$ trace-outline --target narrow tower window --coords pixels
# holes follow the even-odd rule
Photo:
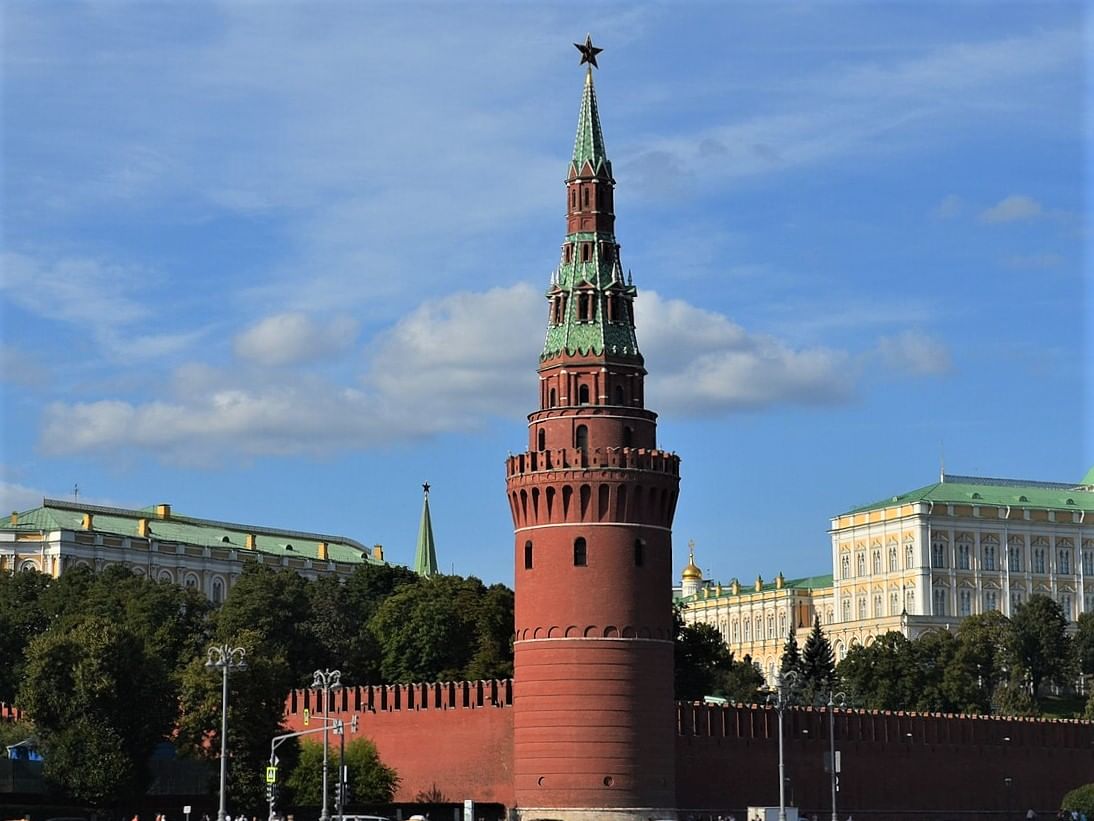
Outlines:
[[[545,451],[545,431],[541,428],[538,432],[538,451]]]
[[[574,546],[573,550],[574,556],[574,566],[582,567],[587,566],[587,549],[586,540],[582,537],[578,537],[574,542]]]
[[[575,430],[575,448],[582,450],[588,449],[588,428],[584,425],[579,425]]]
[[[525,569],[533,569],[533,543],[529,539],[524,546],[524,563]]]
[[[579,388],[579,404],[584,405],[589,404],[589,387],[586,385],[580,385]]]
[[[636,539],[634,543],[634,563],[636,567],[642,567],[644,564],[644,541],[641,539]]]
[[[624,447],[631,447],[633,444],[633,431],[631,427],[627,426],[623,430],[623,443]]]
[[[625,393],[622,385],[616,385],[614,390],[615,396],[615,404],[620,406],[624,404]]]
[[[583,203],[583,207],[587,208],[589,205],[589,189],[586,185],[583,189],[582,197]]]
[[[549,407],[557,407],[557,392],[555,388],[551,388],[549,395]]]

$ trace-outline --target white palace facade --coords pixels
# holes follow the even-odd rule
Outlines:
[[[167,503],[136,511],[46,498],[41,506],[21,513],[15,512],[0,528],[0,572],[35,570],[56,577],[70,567],[85,566],[98,571],[117,564],[156,581],[167,581],[203,592],[212,601],[221,603],[247,564],[263,564],[276,568],[288,568],[310,579],[329,574],[348,576],[362,563],[384,564],[382,545],[367,546],[344,537],[195,518],[176,514]]]
[[[738,660],[748,654],[772,682],[791,624],[802,642],[817,615],[840,661],[855,644],[869,644],[876,636],[895,630],[913,639],[928,629],[954,629],[964,617],[994,609],[1008,616],[1034,593],[1054,598],[1070,621],[1094,609],[1094,468],[1078,483],[1018,481],[943,474],[937,483],[845,512],[830,521],[832,575],[762,581],[744,587],[735,579],[725,586],[705,580],[691,557],[676,592],[686,623],[708,623],[717,627]]]

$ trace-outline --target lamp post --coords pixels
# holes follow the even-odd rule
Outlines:
[[[339,670],[315,670],[312,688],[324,690],[323,707],[324,720],[323,739],[322,806],[320,821],[330,821],[328,797],[329,792],[328,737],[329,719],[329,703],[331,691],[341,687]]]
[[[842,707],[846,701],[846,694],[830,691],[830,697],[828,702],[829,724],[830,758],[831,786],[831,821],[837,821],[837,793],[838,783],[837,762],[834,733],[834,709],[837,703]]]
[[[248,669],[244,657],[247,651],[242,647],[233,647],[229,644],[208,647],[206,668],[220,670],[222,674],[222,708],[220,774],[219,803],[217,821],[226,821],[227,728],[228,682],[228,673]]]
[[[785,673],[780,672],[776,674],[775,685],[775,693],[768,695],[768,701],[774,703],[777,712],[778,722],[778,757],[779,779],[779,808],[778,821],[786,821],[785,779],[785,773],[783,739],[783,711],[788,702],[786,688],[788,680],[792,686],[797,680],[799,676],[795,671],[791,670]]]

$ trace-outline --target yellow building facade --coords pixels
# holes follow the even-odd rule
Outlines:
[[[1078,483],[1033,482],[942,474],[937,483],[851,510],[831,519],[831,575],[764,584],[761,578],[747,590],[735,581],[726,587],[703,580],[692,595],[678,594],[685,622],[716,625],[737,658],[749,655],[771,684],[792,623],[800,635],[818,615],[839,662],[855,644],[869,645],[876,636],[895,630],[913,639],[928,629],[954,629],[964,617],[996,609],[1009,617],[1018,605],[1036,593],[1054,598],[1070,621],[1083,612],[1094,612],[1094,469]]]

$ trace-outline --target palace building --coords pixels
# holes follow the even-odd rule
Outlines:
[[[716,626],[737,658],[749,655],[772,683],[789,629],[808,630],[814,616],[819,617],[839,661],[855,644],[869,644],[875,636],[894,630],[913,638],[930,629],[957,627],[962,618],[996,609],[1008,616],[1032,594],[1045,594],[1057,601],[1069,621],[1094,610],[1094,468],[1078,484],[984,478],[942,474],[939,482],[848,511],[830,520],[832,575],[788,580],[779,575],[773,583],[743,586],[735,579],[725,586],[703,580],[692,554],[677,592],[686,623],[707,623]]]
[[[0,572],[37,570],[55,577],[70,567],[85,566],[97,571],[113,565],[125,566],[136,574],[198,590],[219,604],[249,562],[287,568],[309,578],[330,574],[348,576],[362,563],[384,564],[384,551],[381,545],[368,546],[345,537],[202,519],[178,514],[167,503],[136,511],[46,498],[40,507],[14,514],[0,528]],[[422,528],[428,532],[428,556],[435,572],[436,563],[427,501],[422,513]]]

